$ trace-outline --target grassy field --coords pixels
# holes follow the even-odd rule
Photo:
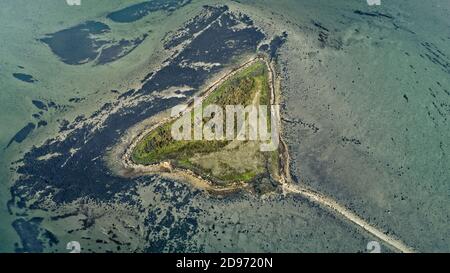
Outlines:
[[[132,154],[132,158],[135,163],[146,165],[155,164],[168,161],[174,166],[188,169],[219,183],[248,182],[253,180],[258,176],[277,169],[277,152],[269,153],[260,153],[260,141],[216,140],[173,140],[171,133],[171,127],[176,120],[162,125],[149,134],[137,145]],[[264,61],[258,61],[234,75],[214,90],[204,101],[202,105],[203,108],[213,104],[223,107],[227,105],[240,105],[247,106],[252,104],[259,105],[269,105],[270,95],[268,79],[268,69]],[[209,120],[204,117],[203,123]],[[193,112],[190,120],[193,122]],[[270,114],[268,118],[270,122]]]

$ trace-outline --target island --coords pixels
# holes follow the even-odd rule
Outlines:
[[[178,115],[162,121],[143,133],[134,141],[125,157],[128,167],[148,173],[156,173],[187,181],[210,192],[223,194],[245,189],[262,194],[266,194],[276,190],[281,176],[282,159],[278,145],[280,136],[278,131],[279,123],[279,110],[274,103],[279,100],[274,85],[274,70],[267,56],[258,55],[240,65],[204,91],[199,98],[188,103],[186,109]],[[173,127],[183,119],[186,126],[186,117],[191,128],[195,127],[195,113],[199,107],[203,113],[200,126],[200,131],[204,132],[208,123],[213,119],[223,121],[224,126],[212,126],[211,134],[220,136],[213,139],[204,137],[200,139],[194,137],[195,129],[188,132],[187,139],[174,139],[173,134]],[[252,128],[260,133],[257,138],[252,138],[250,118],[252,111],[243,112],[244,116],[239,125],[239,113],[232,112],[233,130],[230,134],[225,119],[231,114],[227,110],[229,106],[236,106],[242,109],[258,109],[258,128]],[[216,113],[205,114],[211,104],[223,110],[218,117]],[[277,144],[271,149],[263,149],[264,145],[268,146],[274,142]],[[269,139],[261,137],[265,132]],[[277,138],[275,142],[273,137]]]

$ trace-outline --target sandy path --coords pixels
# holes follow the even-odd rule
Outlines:
[[[284,193],[291,193],[298,194],[306,198],[311,201],[319,204],[329,209],[335,213],[350,221],[387,244],[399,251],[405,253],[411,253],[415,252],[414,250],[399,240],[396,239],[391,236],[387,235],[383,232],[370,224],[354,213],[330,198],[326,197],[321,194],[302,187],[297,185],[286,183],[282,185]]]

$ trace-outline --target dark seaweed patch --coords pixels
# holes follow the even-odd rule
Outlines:
[[[38,100],[32,100],[33,105],[39,109],[42,110],[47,111],[48,109],[47,105],[43,102]]]
[[[324,31],[329,32],[329,29],[325,27],[319,22],[313,20],[312,22],[314,26],[315,26],[320,29]]]
[[[405,102],[409,102],[409,99],[407,95],[405,94],[404,93],[403,98],[407,101]]]
[[[24,82],[30,83],[34,83],[38,81],[34,79],[32,75],[21,73],[13,73],[13,77]]]
[[[43,237],[47,239],[48,243],[49,246],[51,247],[59,243],[59,241],[58,239],[54,234],[47,230],[45,230],[42,235]]]
[[[41,39],[42,42],[46,43],[57,56],[65,63],[75,65],[83,64],[96,59],[100,48],[107,42],[103,40],[96,38],[96,35],[98,35],[110,32],[109,26],[103,23],[94,21],[87,21],[85,23],[47,35],[47,37]]]
[[[48,142],[42,146],[34,148],[24,156],[24,165],[18,168],[18,173],[28,174],[15,183],[12,190],[19,203],[22,198],[32,197],[38,190],[43,190],[57,203],[70,202],[80,197],[93,198],[100,200],[109,200],[118,192],[125,191],[135,185],[132,181],[111,175],[107,168],[101,160],[94,160],[100,155],[118,139],[131,125],[157,113],[168,107],[172,107],[181,102],[181,99],[166,100],[162,99],[151,102],[144,102],[130,109],[123,109],[107,118],[104,128],[90,136],[91,126],[87,125],[70,133],[64,141]],[[50,153],[58,153],[62,155],[43,161],[36,159]],[[61,125],[61,130],[66,130],[69,124],[66,122]],[[71,156],[70,149],[81,149]],[[50,185],[53,189],[46,188]]]
[[[201,30],[205,28],[214,21],[219,18],[222,14],[228,10],[227,6],[216,7],[210,6],[204,6],[202,12],[198,15],[192,19],[187,22],[182,29],[178,30],[177,34],[170,37],[170,38],[164,45],[165,49],[172,48],[192,38],[194,34],[198,33]]]
[[[7,146],[6,148],[7,148],[14,142],[20,143],[24,141],[28,136],[35,128],[36,127],[34,123],[28,123],[27,125],[18,132],[15,135],[10,141]]]
[[[58,120],[60,124],[59,131],[62,132],[67,131],[71,129],[70,126],[70,122],[68,120],[64,119],[62,120]]]
[[[143,42],[148,35],[146,34],[141,38],[137,38],[133,40],[127,40],[123,39],[121,40],[116,44],[111,45],[104,48],[99,56],[97,60],[97,64],[101,64],[100,65],[112,62],[121,58],[127,55]]]
[[[197,246],[189,241],[192,235],[196,233],[198,226],[196,218],[201,211],[190,206],[190,202],[198,193],[198,191],[194,191],[181,184],[164,179],[163,183],[159,183],[155,186],[155,190],[161,198],[161,202],[172,204],[168,209],[162,209],[158,207],[149,210],[145,223],[147,230],[146,238],[148,242],[148,247],[144,250],[147,252],[175,252],[198,251]],[[168,234],[160,231],[163,229],[169,231]],[[175,216],[173,210],[177,212]]]
[[[351,143],[357,145],[361,145],[361,141],[355,138],[342,137],[342,141],[345,143]]]
[[[49,231],[44,229],[39,226],[43,219],[36,217],[29,220],[26,220],[22,218],[16,220],[11,224],[16,231],[21,239],[22,248],[16,247],[16,252],[25,253],[40,253],[44,251],[44,247],[47,245],[51,246],[56,245],[59,241],[55,235]]]
[[[151,72],[145,76],[141,81],[141,83],[145,83],[147,81],[152,77],[154,73],[152,72]]]
[[[236,55],[240,55],[246,52],[256,52],[258,43],[266,36],[256,28],[252,26],[239,29],[233,29],[233,27],[241,23],[238,17],[231,13],[225,13],[215,21],[206,29],[193,39],[191,43],[171,61],[169,65],[163,68],[156,74],[152,76],[150,80],[145,83],[143,87],[138,93],[147,93],[166,89],[172,86],[179,86],[188,85],[193,88],[197,88],[210,76],[207,74],[217,72]],[[219,63],[223,65],[216,66],[208,70],[192,68],[187,65],[183,66],[179,65],[182,63],[188,64],[197,62],[212,63]],[[177,74],[177,78],[172,76]]]
[[[239,16],[239,20],[249,26],[252,26],[254,23],[252,19],[247,15],[242,13],[240,13]]]
[[[269,45],[267,44],[262,44],[258,49],[258,51],[265,52],[267,52],[269,49]]]
[[[320,31],[318,40],[320,43],[320,47],[323,48],[327,47],[332,48],[336,50],[342,50],[343,48],[342,40],[338,37],[339,38],[330,38],[330,34],[326,33],[327,32]]]
[[[429,42],[422,42],[421,45],[425,48],[427,52],[425,53],[424,54],[427,59],[436,65],[438,65],[441,69],[443,71],[446,73],[450,74],[450,57],[449,57],[441,50],[434,44]]]
[[[149,13],[162,10],[167,11],[173,11],[190,3],[192,0],[154,0],[152,1],[148,1],[136,4],[114,12],[108,14],[107,18],[115,22],[122,23],[128,23],[136,21],[148,15]]]
[[[339,37],[333,38],[333,33],[331,33],[329,28],[327,28],[321,23],[313,20],[312,23],[318,30],[319,31],[318,38],[318,42],[319,40],[321,48],[329,47],[337,50],[341,50],[343,47],[341,39]]]
[[[275,36],[270,43],[269,50],[269,54],[272,59],[278,58],[277,57],[277,53],[280,47],[285,43],[288,36],[289,35],[285,32],[282,32],[284,33],[280,36]]]
[[[64,63],[72,65],[81,65],[96,60],[97,64],[104,64],[112,62],[121,58],[127,55],[143,42],[147,36],[145,33],[142,37],[131,40],[122,39],[118,42],[105,38],[103,34],[111,32],[110,27],[104,23],[93,21],[88,21],[79,25],[48,35],[40,40],[48,45],[54,54],[58,56]]]
[[[317,125],[313,123],[309,123],[301,119],[296,119],[294,120],[286,117],[282,117],[282,121],[290,124],[299,125],[312,131],[314,132],[312,133],[316,133],[320,130],[318,126],[317,128]]]
[[[85,100],[85,98],[81,98],[75,97],[73,98],[71,98],[70,97],[69,102],[74,103],[78,103],[84,100]]]
[[[131,89],[131,90],[125,92],[118,97],[118,99],[124,99],[129,97],[134,94],[136,90],[135,89]]]
[[[48,103],[48,107],[51,108],[55,109],[59,108],[59,104],[58,106],[55,102],[51,101]]]
[[[49,124],[45,121],[42,120],[38,122],[38,128],[47,126]]]
[[[415,32],[409,29],[394,22],[392,23],[396,30],[402,30],[411,34],[416,34]]]
[[[39,238],[39,226],[35,223],[21,218],[16,220],[12,224],[13,228],[15,229],[21,239],[22,244],[22,248],[17,248],[15,252],[31,252],[38,253],[43,252],[43,247],[44,249],[43,243]]]
[[[394,19],[394,17],[388,14],[386,14],[378,12],[366,12],[359,10],[355,10],[354,13],[358,15],[364,16],[375,17],[382,17],[390,19]]]
[[[78,214],[78,212],[71,212],[69,213],[63,214],[61,215],[53,216],[50,218],[52,221],[56,221],[62,219],[69,218],[67,217],[77,216]]]

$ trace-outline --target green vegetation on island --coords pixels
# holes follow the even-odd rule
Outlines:
[[[132,153],[132,159],[135,164],[149,165],[169,162],[172,167],[190,170],[196,174],[218,185],[226,185],[236,182],[252,182],[258,177],[266,175],[271,176],[278,174],[278,151],[260,152],[261,140],[230,140],[226,139],[220,140],[175,140],[172,136],[171,129],[177,118],[156,128],[138,142]],[[215,105],[225,108],[226,105],[240,105],[244,106],[255,105],[270,105],[269,69],[264,61],[258,60],[238,71],[218,86],[203,100],[202,109],[210,105]],[[267,111],[268,131],[270,128],[270,107]],[[203,116],[203,124],[209,120]],[[192,111],[191,112],[191,123],[194,119]]]

